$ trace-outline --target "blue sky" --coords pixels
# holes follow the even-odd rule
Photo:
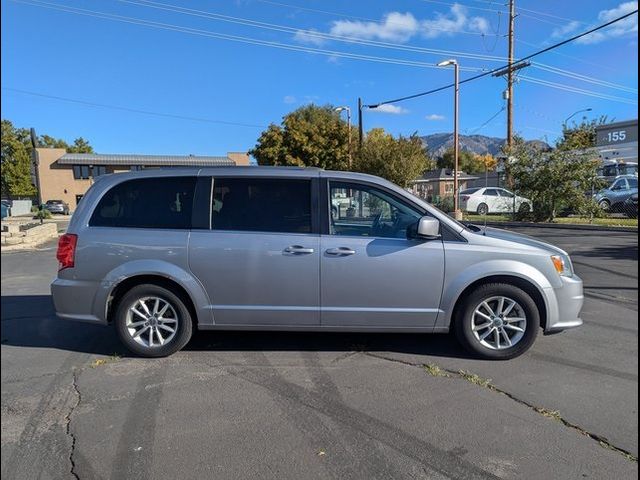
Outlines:
[[[457,58],[462,68],[461,79],[500,65],[507,52],[505,3],[486,0],[381,0],[359,1],[315,0],[128,0],[2,0],[2,116],[21,126],[69,140],[82,135],[102,153],[220,154],[252,148],[263,127],[304,103],[350,105],[355,115],[358,95],[370,104],[430,89],[451,82],[453,71],[432,66],[445,58]],[[523,71],[515,90],[515,130],[526,138],[556,139],[563,120],[578,109],[593,108],[589,116],[605,115],[621,120],[637,117],[638,14],[620,24],[535,59],[534,65]],[[517,0],[516,58],[637,8],[637,2],[598,0],[575,1]],[[452,128],[452,91],[448,91],[384,107],[383,111],[365,111],[365,128],[382,127],[395,134],[449,132]],[[505,124],[502,94],[506,82],[500,78],[487,77],[460,87],[460,132],[505,137]],[[90,104],[107,105],[123,109],[106,108]]]

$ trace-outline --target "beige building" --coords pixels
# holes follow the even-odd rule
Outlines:
[[[147,169],[152,168],[225,166],[236,165],[249,165],[249,154],[242,152],[230,152],[225,156],[191,156],[99,154],[85,154],[67,153],[65,149],[36,148],[36,185],[38,185],[42,203],[48,200],[62,200],[68,204],[73,211],[96,177],[106,174]]]

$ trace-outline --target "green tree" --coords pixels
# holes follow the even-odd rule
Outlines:
[[[77,137],[74,141],[73,145],[66,147],[68,153],[94,153],[93,147],[89,143],[89,142],[82,137]]]
[[[533,203],[533,221],[553,221],[562,209],[569,209],[582,213],[593,211],[593,200],[584,193],[590,191],[593,185],[597,185],[596,169],[599,163],[597,157],[594,153],[556,148],[550,152],[546,152],[526,144],[522,139],[516,138],[509,161],[505,165],[507,175],[512,179],[516,191],[520,195],[531,199]]]
[[[31,158],[30,151],[25,144],[25,140],[28,140],[28,133],[25,138],[24,129],[16,129],[10,121],[6,120],[1,120],[1,145],[0,158],[1,168],[0,183],[3,196],[8,198],[19,197],[28,197],[35,194],[36,190],[32,183],[31,174]]]
[[[355,170],[362,172],[380,176],[403,187],[407,186],[426,171],[434,167],[434,163],[429,158],[419,137],[415,135],[395,138],[380,128],[371,130],[364,141],[363,146],[354,164]]]
[[[474,174],[483,173],[487,170],[491,171],[495,170],[496,165],[496,161],[490,154],[480,155],[462,149],[459,153],[459,169],[469,174]],[[454,169],[454,156],[453,149],[450,148],[439,158],[437,163],[439,168]]]
[[[597,119],[588,120],[584,119],[581,123],[577,124],[574,122],[571,127],[563,123],[563,134],[555,146],[562,150],[581,150],[591,148],[596,146],[596,127],[612,122],[606,116],[602,116]]]
[[[331,105],[319,106],[311,104],[300,108],[284,116],[281,126],[271,124],[260,136],[255,147],[250,152],[260,165],[309,166],[335,170],[346,170],[349,165],[349,134],[347,125]]]

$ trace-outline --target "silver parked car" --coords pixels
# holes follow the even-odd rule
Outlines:
[[[58,246],[59,273],[51,288],[59,317],[114,326],[125,347],[139,355],[158,357],[175,353],[189,341],[193,330],[266,330],[404,332],[444,333],[453,329],[462,344],[478,356],[491,359],[507,359],[522,354],[532,345],[540,328],[547,334],[582,325],[579,315],[583,301],[582,281],[574,274],[568,254],[559,248],[522,235],[499,230],[467,227],[390,182],[369,175],[298,168],[252,167],[217,167],[198,170],[161,170],[100,176],[82,200]],[[331,215],[331,206],[346,195],[353,197],[355,208],[350,216]]]

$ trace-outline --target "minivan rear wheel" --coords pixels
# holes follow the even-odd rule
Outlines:
[[[485,359],[510,359],[520,355],[529,349],[534,342],[540,326],[540,315],[535,302],[527,292],[510,284],[493,283],[480,286],[464,299],[458,310],[455,327],[456,335],[460,343],[469,351]]]
[[[134,287],[122,297],[118,304],[115,317],[115,325],[118,336],[125,346],[132,352],[138,355],[148,357],[162,357],[170,355],[183,348],[188,342],[192,334],[192,320],[188,309],[179,297],[165,288],[151,284],[142,284]]]

